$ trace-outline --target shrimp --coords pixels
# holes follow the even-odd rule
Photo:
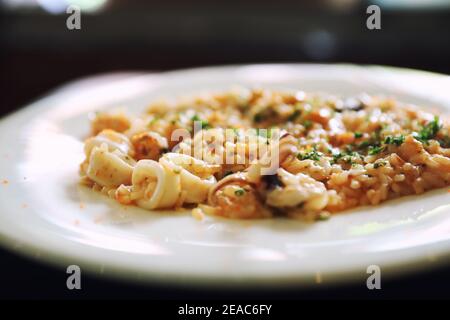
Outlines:
[[[133,144],[135,151],[135,158],[138,160],[145,159],[158,160],[162,154],[164,150],[167,150],[168,146],[167,139],[161,136],[155,132],[144,132],[133,135],[131,138],[131,143]]]

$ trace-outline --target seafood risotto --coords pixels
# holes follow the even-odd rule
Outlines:
[[[197,219],[206,214],[238,219],[265,218],[281,215],[310,220],[326,219],[333,213],[357,206],[378,204],[386,200],[412,194],[419,194],[431,189],[444,187],[450,185],[450,157],[449,116],[387,98],[364,95],[344,99],[334,96],[307,94],[301,91],[277,91],[239,88],[228,92],[208,94],[171,101],[160,101],[152,103],[141,116],[131,116],[122,111],[100,112],[92,116],[91,135],[85,142],[84,149],[86,157],[80,166],[81,182],[110,196],[122,204],[139,206],[148,210],[189,208]]]

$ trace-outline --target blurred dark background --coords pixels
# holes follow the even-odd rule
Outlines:
[[[246,1],[224,0],[211,1],[205,0],[184,1],[180,0],[134,1],[104,0],[0,0],[1,13],[0,28],[0,71],[1,114],[6,114],[35,99],[61,84],[80,77],[106,72],[138,70],[158,71],[207,65],[268,62],[311,62],[322,63],[345,62],[364,64],[378,64],[421,69],[450,74],[450,0],[283,0],[275,1],[253,0]],[[1,250],[0,257],[3,278],[0,287],[0,297],[73,297],[65,288],[65,272],[17,256]],[[449,269],[443,269],[408,277],[389,283],[378,297],[449,297],[450,280]],[[90,277],[90,291],[83,291],[83,297],[96,297],[109,296],[172,297],[189,296],[212,297],[209,293],[166,289],[155,287],[138,287]],[[372,297],[364,287],[347,286],[326,291],[285,293],[285,297]],[[366,9],[371,3],[381,7],[381,30],[367,30],[366,25]],[[81,30],[68,30],[66,24],[68,3],[75,3],[81,7]]]
[[[277,1],[253,0],[244,1],[228,0],[163,0],[143,1],[97,0],[0,0],[3,9],[0,28],[1,58],[1,103],[3,112],[17,108],[58,85],[76,78],[97,73],[127,70],[150,70],[155,71],[215,64],[266,62],[346,62],[401,66],[450,73],[450,0],[281,0]],[[67,30],[66,25],[68,1],[81,6],[81,30]],[[367,6],[374,3],[381,7],[381,30],[366,29]]]

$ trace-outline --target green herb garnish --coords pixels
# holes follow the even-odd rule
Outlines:
[[[157,122],[158,122],[159,118],[160,117],[155,116],[148,124],[148,126],[151,126]]]
[[[197,115],[196,114],[190,119],[194,122],[201,122],[201,128],[203,129],[207,129],[211,128],[211,126],[208,122],[208,121],[202,119]]]
[[[236,190],[234,191],[236,192],[234,192],[236,196],[243,196],[245,193],[245,189],[241,188]]]
[[[351,146],[347,146],[345,150],[341,152],[332,154],[333,158],[332,163],[336,163],[340,161],[341,160],[348,164],[353,164],[355,159],[362,159],[362,158],[361,154],[357,152],[352,150]]]
[[[343,157],[343,154],[339,152],[340,153],[335,153],[332,155],[333,157],[332,163],[337,163],[339,160],[340,159]]]
[[[383,151],[384,151],[385,147],[383,146],[369,146],[368,153],[368,155],[374,155],[378,154]]]
[[[435,116],[433,121],[430,122],[423,126],[421,130],[417,133],[413,134],[414,137],[418,140],[422,142],[428,142],[428,140],[432,139],[436,136],[438,132],[442,127],[443,126],[439,124],[439,117]]]
[[[312,121],[308,120],[306,120],[303,122],[303,126],[307,129],[311,128],[313,124]]]
[[[329,219],[331,215],[329,214],[331,213],[326,212],[322,212],[317,216],[317,220],[320,221],[325,221]]]
[[[314,148],[312,151],[304,153],[301,152],[297,154],[297,158],[300,160],[304,160],[308,159],[316,161],[319,161],[321,156],[324,155],[320,152],[319,152]]]
[[[400,135],[398,136],[387,136],[384,141],[385,144],[392,144],[398,146],[399,146],[404,143],[405,137],[404,135]]]
[[[271,129],[257,128],[256,129],[256,133],[257,135],[262,137],[265,138],[270,139],[271,137],[272,130]]]

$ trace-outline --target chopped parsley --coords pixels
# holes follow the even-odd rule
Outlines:
[[[358,152],[354,151],[350,151],[346,153],[348,154],[347,155],[351,157],[354,157],[362,159],[361,153],[360,155]]]
[[[386,136],[385,140],[384,141],[385,144],[390,144],[394,145],[399,146],[405,141],[405,137],[404,135],[400,135],[398,136]]]
[[[303,122],[303,126],[307,129],[311,128],[313,124],[312,121],[308,120],[306,120]]]
[[[355,146],[357,149],[362,151],[368,149],[370,150],[371,149],[378,147],[380,147],[381,143],[379,142],[381,141],[380,136],[381,128],[377,128],[371,135],[369,139],[364,141],[363,141]]]
[[[245,189],[241,188],[238,189],[234,191],[236,192],[234,192],[236,196],[243,196],[245,193]]]
[[[362,159],[362,155],[356,151],[352,151],[352,146],[350,145],[351,146],[346,146],[344,150],[342,152],[334,153],[332,154],[333,158],[334,159],[330,162],[333,163],[331,164],[339,162],[341,160],[348,164],[349,164],[353,165],[355,160]]]
[[[317,216],[317,220],[320,221],[325,221],[329,219],[330,217],[330,213],[326,212],[322,212]]]
[[[199,117],[199,116],[195,114],[191,119],[193,122],[201,122],[201,128],[203,129],[207,129],[211,128],[211,125],[207,122],[209,121],[203,120]]]
[[[340,159],[343,157],[343,154],[339,152],[340,153],[335,153],[332,155],[333,157],[332,163],[337,163],[339,160]]]
[[[257,128],[256,129],[256,133],[257,135],[262,137],[265,138],[270,139],[271,137],[272,130],[271,129]]]
[[[428,140],[435,138],[438,132],[442,127],[443,126],[439,124],[439,117],[435,116],[433,121],[431,121],[422,127],[422,129],[417,133],[413,134],[416,139],[422,142],[428,142]]]
[[[319,161],[321,156],[324,155],[320,152],[319,152],[314,148],[312,151],[308,152],[303,152],[305,153],[300,152],[297,154],[297,158],[300,160],[304,160],[308,159],[316,161]]]
[[[353,162],[355,158],[360,158],[360,157],[359,153],[355,152],[352,152],[352,153],[344,155],[342,158],[343,161],[351,165],[355,164]]]
[[[355,138],[361,138],[363,135],[363,133],[359,132],[355,132],[354,135]]]
[[[384,151],[385,147],[383,146],[376,146],[370,145],[368,149],[368,155],[375,155],[380,153],[380,152]]]
[[[148,124],[148,126],[151,126],[155,124],[159,121],[159,117],[157,116],[155,116]]]

